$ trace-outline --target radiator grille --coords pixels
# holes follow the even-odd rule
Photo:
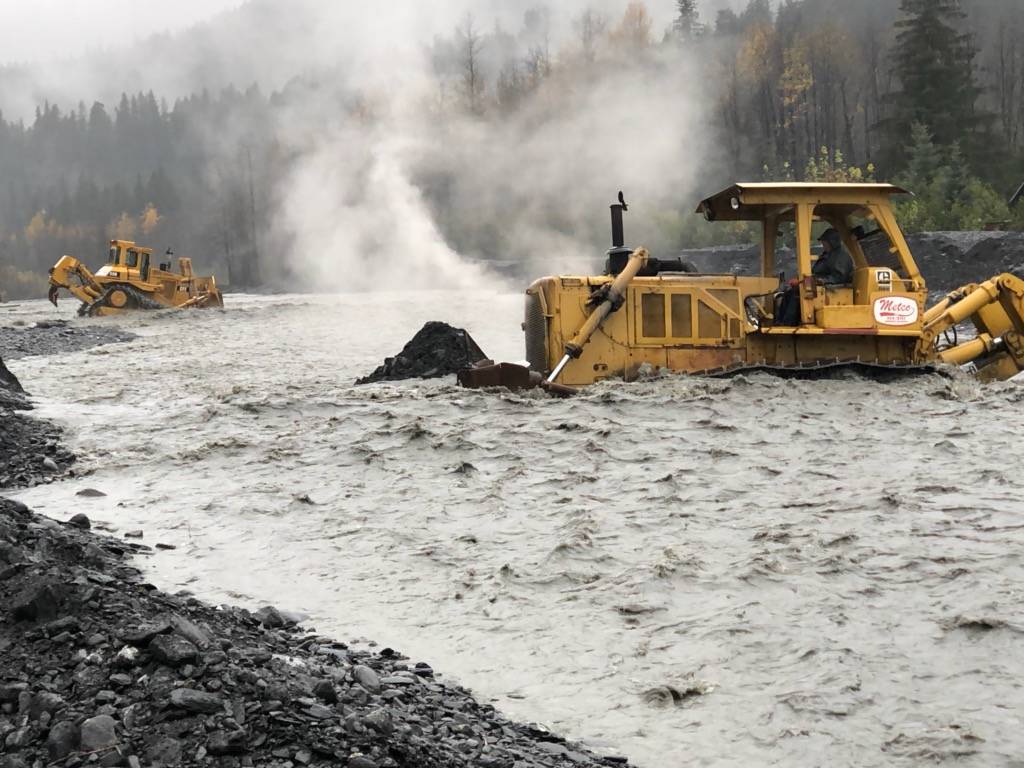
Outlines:
[[[531,369],[543,373],[547,373],[547,321],[544,315],[539,294],[532,291],[526,294],[525,317],[524,328],[525,332],[526,356]]]

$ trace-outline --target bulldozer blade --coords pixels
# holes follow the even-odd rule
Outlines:
[[[524,366],[508,363],[499,363],[463,369],[457,373],[458,383],[463,387],[473,389],[495,387],[503,387],[513,390],[531,389],[542,385],[543,381],[542,375]]]
[[[580,393],[577,388],[548,381],[544,381],[540,385],[545,391],[554,396],[563,398],[572,397]]]

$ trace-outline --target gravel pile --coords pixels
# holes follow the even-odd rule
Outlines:
[[[1024,232],[934,232],[908,236],[908,243],[930,288],[944,293],[964,285],[981,281],[1005,272],[1024,275]]]
[[[963,285],[978,282],[1008,271],[1024,276],[1024,232],[965,231],[920,233],[906,237],[908,244],[931,292],[943,294]],[[712,273],[759,274],[760,270],[760,246],[738,245],[689,250],[682,252],[683,257],[695,263],[701,271]],[[795,261],[791,251],[782,249],[778,259],[778,268],[792,276]]]
[[[235,607],[212,608],[189,596],[164,594],[145,582],[130,560],[149,547],[93,534],[83,514],[62,524],[34,514],[18,502],[0,501],[0,768],[107,766],[346,766],[352,768],[453,768],[460,766],[515,768],[591,768],[626,765],[625,758],[597,757],[539,728],[511,723],[460,687],[440,680],[426,663],[413,664],[389,648],[373,654],[297,628],[288,615],[270,606],[254,613]]]
[[[356,384],[361,384],[417,378],[433,378],[453,374],[482,360],[487,357],[466,331],[441,322],[433,321],[427,323],[405,346],[399,354],[385,359],[382,365],[366,377],[357,380]]]
[[[137,338],[136,334],[116,328],[95,325],[85,326],[72,325],[66,319],[40,322],[30,326],[8,326],[0,327],[0,356],[10,360],[31,356],[60,354],[79,351],[106,344],[130,341]]]

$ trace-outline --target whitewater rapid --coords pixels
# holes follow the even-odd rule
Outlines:
[[[1020,477],[1023,391],[1016,382],[982,386],[970,379],[933,374],[885,382],[844,374],[816,382],[784,380],[761,374],[716,381],[676,376],[596,386],[577,399],[460,390],[452,379],[357,387],[352,382],[395,352],[429,319],[466,327],[484,350],[497,359],[522,358],[521,295],[420,294],[228,297],[225,311],[160,313],[73,322],[123,325],[140,339],[57,357],[28,357],[9,364],[36,399],[38,414],[64,424],[83,477],[18,493],[35,510],[63,519],[78,511],[120,533],[142,529],[145,543],[175,545],[142,563],[161,588],[189,590],[205,600],[305,611],[320,632],[392,646],[460,681],[516,719],[535,721],[653,768],[681,765],[909,765],[953,758],[966,765],[1008,764],[1023,754],[1024,528]],[[0,323],[55,316],[42,302],[9,306]],[[85,487],[103,491],[104,498],[77,497]]]

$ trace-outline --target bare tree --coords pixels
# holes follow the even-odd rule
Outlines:
[[[472,15],[467,13],[462,26],[456,29],[456,35],[458,40],[462,72],[462,82],[466,106],[469,112],[477,115],[483,113],[483,99],[485,84],[480,64],[480,57],[483,46],[483,38],[477,30]]]
[[[596,55],[596,48],[598,40],[604,35],[607,27],[607,19],[602,15],[596,12],[592,8],[588,8],[573,22],[580,42],[584,60],[589,64],[594,62]]]

